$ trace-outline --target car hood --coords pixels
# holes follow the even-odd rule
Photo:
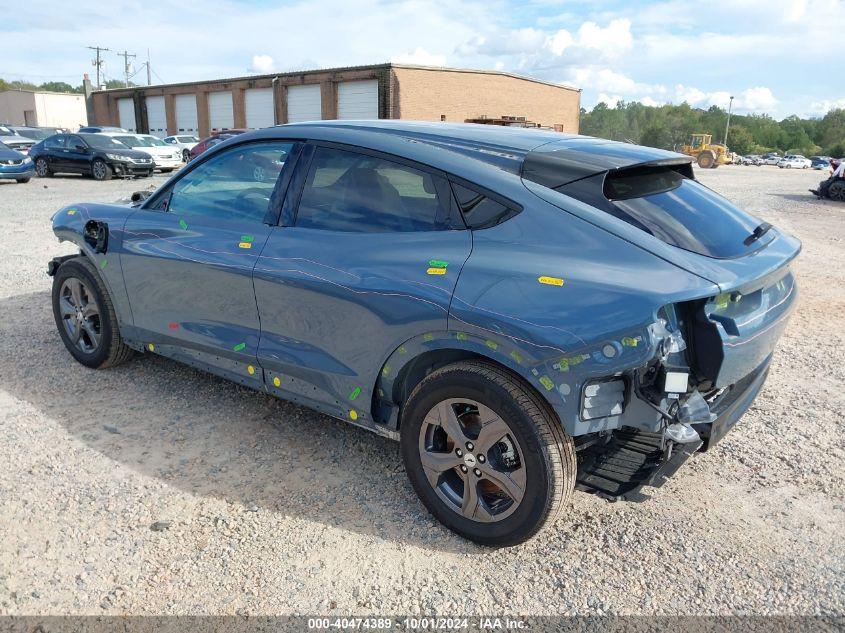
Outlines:
[[[132,150],[143,152],[151,156],[156,157],[169,158],[173,156],[173,154],[179,151],[173,147],[160,147],[162,146],[146,147],[140,146],[138,147],[133,147]]]
[[[151,158],[151,156],[148,152],[131,149],[110,149],[106,150],[98,149],[94,151],[122,156],[129,158],[133,158],[137,159],[142,158]]]
[[[25,158],[25,154],[11,149],[0,148],[0,160],[20,160]]]

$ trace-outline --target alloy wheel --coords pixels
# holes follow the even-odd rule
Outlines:
[[[87,354],[93,353],[99,346],[102,334],[102,324],[100,310],[93,295],[86,284],[81,280],[75,277],[70,277],[62,284],[59,295],[59,308],[65,330],[71,343],[83,352]]]
[[[457,398],[442,401],[428,412],[421,426],[419,440],[419,454],[427,480],[438,496],[450,509],[466,518],[480,522],[494,522],[502,520],[514,512],[524,497],[526,485],[526,472],[521,448],[507,423],[489,407],[470,399]]]
[[[255,166],[253,172],[253,177],[256,182],[264,182],[266,175],[266,170],[261,166]]]
[[[96,161],[93,165],[93,174],[95,179],[100,180],[105,179],[106,168],[105,164],[100,161]]]
[[[42,158],[37,160],[36,165],[36,170],[39,177],[46,177],[48,173],[48,168],[46,160]]]

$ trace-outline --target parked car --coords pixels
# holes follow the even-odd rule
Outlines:
[[[190,160],[192,160],[212,147],[234,136],[244,133],[249,130],[236,129],[215,133],[199,142],[190,150],[189,155]]]
[[[25,183],[29,181],[34,174],[33,162],[30,157],[7,146],[0,140],[0,179],[12,179],[19,183]]]
[[[181,134],[164,137],[164,142],[177,147],[182,151],[183,157],[183,162],[187,163],[190,159],[190,150],[198,144],[200,140],[196,135],[190,135]]]
[[[33,139],[17,134],[10,126],[0,125],[0,140],[9,148],[24,154],[28,154],[29,150],[37,142]]]
[[[775,347],[795,303],[795,281],[789,267],[801,248],[798,239],[744,212],[695,180],[690,156],[600,139],[498,126],[393,121],[319,122],[270,128],[232,137],[203,154],[150,196],[130,206],[93,203],[64,207],[52,219],[56,237],[77,244],[81,254],[51,260],[52,302],[57,329],[71,356],[89,368],[106,368],[125,361],[136,351],[175,359],[400,441],[400,453],[413,487],[433,515],[460,535],[488,545],[510,545],[529,539],[567,505],[576,484],[617,498],[671,471],[696,450],[711,450],[749,407],[764,383]],[[242,170],[245,155],[284,164],[278,177],[258,183]]]
[[[49,177],[58,173],[74,173],[90,175],[97,180],[109,180],[113,175],[126,176],[151,176],[155,165],[149,153],[132,150],[119,141],[106,135],[82,133],[80,134],[59,134],[51,136],[35,145],[30,152],[38,177]]]
[[[26,138],[31,139],[35,142],[42,140],[55,133],[39,128],[23,126],[11,126],[10,129],[16,134]]]
[[[811,167],[811,161],[803,156],[799,155],[787,155],[776,164],[780,168],[798,168],[805,169]]]
[[[782,157],[776,154],[770,154],[762,157],[761,164],[766,165],[777,165],[780,160],[782,160]]]
[[[828,159],[820,157],[811,157],[811,168],[818,170],[823,170],[828,169],[832,166]]]
[[[79,128],[78,133],[101,133],[120,132],[124,133],[129,132],[125,129],[120,127],[110,126],[84,126]]]
[[[155,136],[144,134],[104,133],[109,136],[116,139],[128,147],[144,152],[152,156],[156,168],[163,173],[168,173],[183,166],[182,153],[179,149],[174,148]]]
[[[750,165],[759,166],[763,164],[763,161],[761,157],[757,155],[750,155],[742,157],[741,162],[742,165]]]

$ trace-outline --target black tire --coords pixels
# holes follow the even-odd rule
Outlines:
[[[52,295],[52,304],[54,317],[58,331],[67,349],[78,362],[90,368],[100,369],[115,366],[128,360],[134,353],[132,349],[125,345],[121,336],[114,306],[106,288],[93,264],[84,255],[63,262],[53,278]],[[66,282],[74,279],[80,281],[85,289],[89,300],[94,302],[99,312],[98,318],[99,336],[98,344],[88,351],[84,350],[72,340],[62,312],[61,295]]]
[[[30,178],[22,178],[20,179],[16,179],[16,182],[22,184],[28,183],[30,180]]]
[[[112,168],[104,161],[100,159],[95,159],[92,164],[92,175],[95,180],[102,181],[107,181],[112,178],[113,172]]]
[[[190,154],[189,150],[185,149],[187,150],[183,150],[182,154],[183,162],[187,164],[190,160]]]
[[[42,178],[51,177],[53,174],[52,170],[49,167],[48,161],[44,158],[38,158],[35,164],[36,172],[37,176]]]
[[[708,151],[703,151],[698,155],[697,162],[698,166],[704,169],[708,169],[713,167],[715,163],[715,157],[713,153]]]
[[[504,369],[484,361],[469,361],[449,365],[432,372],[416,386],[403,407],[401,433],[401,452],[411,484],[429,511],[445,526],[468,539],[487,546],[511,546],[525,541],[555,519],[559,512],[569,501],[574,489],[577,465],[572,439],[565,433],[550,406],[523,380]],[[490,409],[509,430],[507,438],[512,440],[524,471],[524,487],[520,502],[501,518],[487,523],[465,516],[460,509],[448,505],[430,482],[422,463],[424,429],[433,427],[426,417],[435,406],[454,399],[475,401]],[[453,469],[444,469],[444,477],[469,477],[471,473],[460,474],[456,465]],[[483,475],[476,485],[476,494],[484,494],[480,486],[484,479]],[[467,445],[469,454],[478,448]],[[453,456],[449,450],[438,455]],[[501,439],[492,445],[499,449]],[[487,456],[488,466],[492,466],[492,459]],[[485,514],[489,507],[484,500]],[[479,456],[478,463],[485,464]]]
[[[845,180],[841,180],[835,182],[831,184],[828,190],[828,197],[832,200],[840,202],[845,202]]]

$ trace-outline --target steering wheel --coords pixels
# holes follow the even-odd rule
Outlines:
[[[268,208],[272,189],[255,187],[246,189],[239,193],[235,199],[235,207],[234,212],[245,217],[252,217],[256,214],[250,212],[250,210],[259,210],[263,208],[264,212]]]

